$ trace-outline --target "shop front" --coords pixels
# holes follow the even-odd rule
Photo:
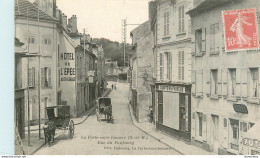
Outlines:
[[[240,153],[242,153],[244,155],[260,155],[260,124],[260,120],[258,120],[248,131],[242,138],[241,146],[242,146]]]
[[[158,99],[157,106],[157,114],[156,129],[170,135],[186,141],[190,141],[191,127],[190,129],[191,123],[191,100],[190,102],[191,97],[190,93],[191,89],[191,85],[175,84],[169,84],[157,83],[156,86],[156,91]]]

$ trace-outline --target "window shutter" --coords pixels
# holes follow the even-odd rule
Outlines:
[[[222,88],[222,94],[223,96],[227,96],[228,87],[227,80],[227,75],[228,77],[227,73],[227,69],[222,69],[222,85],[223,83]]]
[[[196,121],[195,118],[195,114],[193,111],[192,115],[192,119],[191,122],[192,120],[191,125],[191,137],[194,138],[195,136],[195,125]]]
[[[241,89],[242,93],[242,97],[247,97],[248,96],[247,92],[248,94],[248,68],[243,68],[241,69],[241,73],[242,77],[241,75],[242,79],[241,77],[242,91]]]
[[[240,94],[241,87],[240,82],[241,84],[241,79],[240,81],[241,77],[241,70],[243,69],[237,68],[236,71],[236,96],[240,96],[241,92]]]
[[[178,12],[178,20],[179,26],[178,24],[179,28],[178,26],[179,32],[181,32],[181,7],[179,7]]]
[[[33,67],[32,70],[32,87],[35,87],[35,67]]]
[[[218,86],[218,91],[217,89],[218,95],[221,95],[222,93],[222,84],[221,86],[222,80],[222,69],[218,69],[218,77],[217,78],[218,82],[217,80],[218,84],[217,82]]]
[[[156,55],[156,76],[158,82],[160,79],[160,55],[158,52]]]
[[[196,74],[196,94],[199,93],[197,94],[202,94],[203,82],[203,71],[201,70],[199,71],[197,71]]]
[[[31,87],[32,87],[32,68],[29,68],[28,71],[29,74],[28,79],[28,86]]]
[[[169,68],[169,79],[171,82],[172,78],[172,53],[169,52],[168,56],[169,54],[169,66],[168,64]]]
[[[202,52],[205,53],[206,51],[206,28],[202,28]]]
[[[206,114],[203,114],[202,128],[202,135],[203,141],[206,141],[207,139],[207,119]]]
[[[192,94],[195,94],[196,90],[196,70],[192,70]]]
[[[229,143],[228,138],[228,122],[229,122],[225,117],[223,120],[223,137],[224,141],[222,142],[222,146],[227,149],[228,147],[228,141]]]
[[[45,73],[44,69],[46,68],[41,68],[41,86],[44,86],[45,80]]]
[[[49,66],[48,71],[48,86],[51,86],[51,68]]]
[[[210,86],[211,74],[210,70],[206,70],[205,73],[206,71],[206,93],[209,97],[210,93]]]

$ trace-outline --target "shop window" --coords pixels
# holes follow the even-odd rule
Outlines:
[[[196,30],[195,33],[195,44],[196,44],[195,48],[196,54],[201,54],[202,50],[202,29],[198,29],[200,30]]]
[[[236,69],[229,69],[229,80],[228,84],[229,86],[229,90],[228,91],[230,96],[234,96],[236,92]]]
[[[211,87],[210,85],[211,89],[211,95],[217,95],[218,93],[218,70],[216,69],[212,70],[211,71]]]
[[[239,122],[238,120],[230,119],[231,131],[231,136],[230,140],[231,138],[230,143],[230,148],[234,150],[239,150]]]
[[[252,68],[250,69],[251,79],[251,84],[252,82],[251,87],[251,97],[255,98],[258,97],[258,92],[259,94],[258,89],[258,68]]]

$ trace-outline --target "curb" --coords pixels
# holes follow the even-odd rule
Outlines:
[[[34,153],[37,152],[38,150],[44,146],[45,143],[44,143],[37,148],[35,150],[28,154],[28,155],[33,155]],[[26,155],[27,155],[27,154]]]
[[[90,115],[96,108],[96,106],[93,106],[95,107],[91,107],[93,108],[89,110],[91,112],[89,112],[84,120],[78,123],[73,124],[75,125],[77,125],[81,124],[87,120],[87,119]]]
[[[133,125],[140,130],[146,134],[150,136],[163,144],[171,148],[176,151],[182,155],[186,155],[184,153],[168,144],[169,143],[164,142],[164,140],[162,140],[156,137],[148,132],[144,130],[140,127],[137,125],[136,124],[134,118],[133,119],[132,109],[129,103],[128,106],[129,109],[132,122]]]

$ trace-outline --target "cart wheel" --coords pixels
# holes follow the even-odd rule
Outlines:
[[[74,131],[75,129],[73,120],[70,120],[69,125],[69,138],[72,139],[74,135]]]

